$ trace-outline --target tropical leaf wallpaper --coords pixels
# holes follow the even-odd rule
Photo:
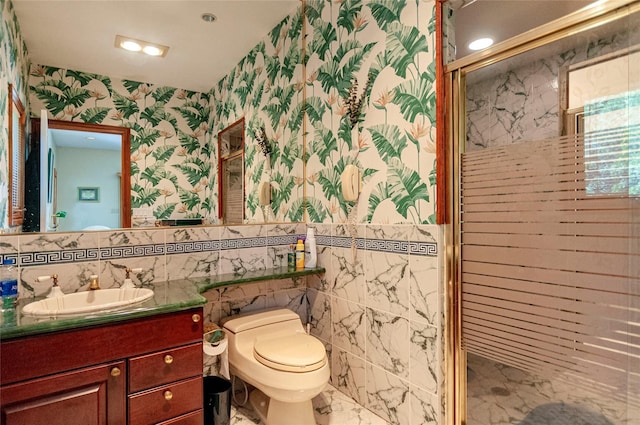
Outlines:
[[[217,204],[213,202],[212,153],[209,138],[210,107],[208,94],[128,80],[113,80],[106,76],[34,64],[30,68],[29,80],[31,103],[34,111],[46,108],[50,119],[127,127],[131,129],[131,184],[132,208],[151,208],[156,218],[178,218],[217,217]]]
[[[0,10],[1,14],[0,23],[0,229],[7,231],[12,231],[8,225],[8,169],[9,165],[8,154],[8,138],[9,124],[7,115],[9,102],[8,84],[12,84],[16,90],[28,114],[30,109],[27,91],[28,68],[29,64],[27,49],[20,33],[19,26],[12,4],[7,0],[0,0]]]
[[[378,223],[435,223],[435,17],[433,0],[345,0],[337,2],[326,0],[308,0],[306,6],[307,31],[306,70],[306,95],[307,166],[306,179],[309,220],[313,222],[345,222],[353,205],[345,201],[341,193],[340,175],[347,164],[356,164],[362,170],[363,188],[357,203],[357,222]],[[367,88],[357,124],[351,127],[347,100],[352,86],[359,97]]]
[[[435,223],[435,24],[433,0],[308,0],[304,17],[299,7],[282,21],[219,82],[213,82],[210,93],[200,93],[40,65],[31,65],[29,76],[31,110],[48,109],[50,118],[130,127],[132,131],[132,207],[151,207],[157,218],[206,217],[213,222],[217,216],[217,133],[239,119],[245,117],[245,144],[246,222],[279,221],[346,222],[350,210],[355,207],[357,223]],[[344,201],[340,187],[340,175],[348,164],[357,164],[363,173],[363,189],[357,204]],[[258,205],[257,185],[267,178],[273,183],[272,209],[266,210]],[[353,129],[348,107],[350,92],[362,99],[362,107]],[[270,148],[269,161],[260,148],[255,134],[264,127]],[[6,35],[12,31],[3,31],[0,39],[6,56]],[[3,26],[11,26],[14,20],[3,13]],[[1,0],[4,9],[9,1]]]
[[[302,60],[302,40],[303,20],[301,7],[283,20],[228,73],[212,90],[211,102],[213,111],[211,123],[213,146],[217,146],[217,133],[241,118],[245,117],[245,222],[282,221],[303,221],[304,168],[303,163],[303,110],[304,82]],[[267,178],[272,182],[272,207],[260,207],[258,203],[258,184]],[[259,145],[256,135],[263,127],[271,150],[268,160]]]

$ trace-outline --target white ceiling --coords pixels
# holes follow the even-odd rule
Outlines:
[[[213,0],[45,0],[12,0],[22,34],[32,63],[104,75],[117,79],[127,79],[206,93],[286,16],[296,9],[301,0],[235,0],[231,1]],[[118,34],[171,47],[164,59],[114,48],[115,38]],[[202,13],[213,13],[218,19],[213,23],[206,23],[201,18]]]
[[[461,7],[454,12],[455,20],[456,58],[459,59],[473,53],[467,46],[472,41],[478,38],[485,37],[493,38],[496,44],[500,42],[576,11],[594,2],[594,0],[468,0],[452,2],[452,6]]]

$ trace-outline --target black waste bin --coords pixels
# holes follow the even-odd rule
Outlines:
[[[208,376],[203,378],[204,421],[204,425],[229,425],[231,413],[231,392],[232,386],[230,381],[221,377],[215,376]]]

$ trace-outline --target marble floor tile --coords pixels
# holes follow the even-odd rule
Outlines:
[[[467,425],[554,425],[558,424],[577,425],[634,425],[640,423],[632,410],[631,404],[627,404],[589,392],[579,387],[557,379],[536,375],[469,353],[467,373]]]
[[[341,393],[331,386],[327,386],[327,388],[319,395],[313,399],[313,404],[315,411],[315,419],[319,425],[389,425],[386,421],[367,410],[348,397]],[[230,425],[247,425],[260,424],[259,418],[248,404],[244,407],[232,406],[231,418]]]

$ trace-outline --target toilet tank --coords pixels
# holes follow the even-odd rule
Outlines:
[[[223,328],[235,334],[253,330],[257,328],[280,328],[286,324],[286,327],[291,327],[292,325],[301,330],[304,330],[302,323],[298,314],[288,309],[276,309],[233,316],[223,322]]]

